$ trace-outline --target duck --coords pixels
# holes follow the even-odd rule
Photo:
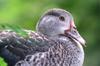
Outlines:
[[[36,31],[28,30],[24,30],[27,34],[28,35],[24,37],[20,35],[13,31],[9,30],[4,30],[0,31],[0,57],[2,57],[8,65],[9,66],[83,66],[84,58],[84,51],[83,47],[84,47],[86,42],[85,41],[79,33],[76,26],[75,25],[73,17],[70,12],[67,11],[63,9],[57,8],[53,8],[48,10],[42,15],[37,23],[36,27]]]

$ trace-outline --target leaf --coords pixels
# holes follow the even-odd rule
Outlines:
[[[0,66],[7,66],[7,64],[4,60],[4,59],[0,57]]]

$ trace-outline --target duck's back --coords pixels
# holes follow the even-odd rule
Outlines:
[[[43,52],[47,51],[50,45],[50,41],[45,37],[44,36],[32,31],[26,31],[27,35],[27,36],[24,37],[19,35],[19,34],[16,33],[12,31],[0,31],[0,56],[4,58],[4,59],[8,64],[9,66],[13,66],[17,61],[22,60],[24,59],[26,55],[29,55],[34,54],[39,52]]]

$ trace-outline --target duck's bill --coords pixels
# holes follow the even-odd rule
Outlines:
[[[81,44],[86,47],[85,43],[87,43],[85,41],[78,32],[77,30],[73,29],[73,30],[66,32],[65,30],[65,34],[73,40],[75,41],[75,40],[79,42]]]

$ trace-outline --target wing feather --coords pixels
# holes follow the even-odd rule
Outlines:
[[[16,62],[25,58],[25,56],[29,55],[33,54],[32,55],[39,52],[44,52],[48,51],[49,47],[52,46],[50,42],[47,38],[42,35],[39,34],[32,31],[26,31],[28,35],[26,36],[28,37],[23,37],[12,31],[0,31],[0,56],[4,58],[7,63],[8,61],[8,65],[11,66],[15,64]]]

